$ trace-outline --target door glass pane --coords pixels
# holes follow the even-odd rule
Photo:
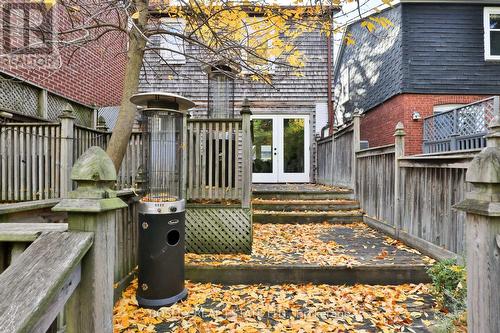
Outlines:
[[[304,171],[304,119],[284,119],[284,148],[284,157],[283,164],[285,173],[303,173]]]
[[[253,173],[272,173],[273,171],[273,134],[273,123],[272,119],[252,119],[253,125]]]

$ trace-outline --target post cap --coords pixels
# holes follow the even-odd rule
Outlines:
[[[75,116],[73,114],[74,109],[73,108],[71,104],[67,103],[66,103],[62,110],[62,113],[57,117],[61,119],[67,118],[74,119],[75,119]]]
[[[406,134],[404,130],[404,126],[402,122],[399,122],[396,124],[394,136],[405,136]]]
[[[500,120],[498,116],[491,122],[489,134],[486,136],[487,142],[487,147],[477,154],[470,163],[466,175],[466,181],[472,183],[472,190],[466,194],[466,199],[453,207],[468,212],[481,215],[492,216],[500,216],[500,147],[498,143],[500,140]]]
[[[108,129],[105,118],[102,115],[98,117],[97,124],[96,128],[100,130],[102,130],[107,131]]]
[[[71,179],[77,181],[106,182],[112,182],[116,181],[117,175],[113,162],[103,149],[97,146],[91,147],[80,156],[72,168]]]
[[[242,115],[247,114],[252,114],[250,107],[250,103],[248,99],[249,98],[245,98],[242,103],[241,108],[240,114]]]
[[[77,182],[77,189],[69,193],[69,198],[64,199],[51,210],[56,211],[60,211],[84,213],[97,213],[126,207],[127,205],[120,199],[116,197],[116,192],[111,188],[116,180],[117,176],[114,165],[110,158],[102,148],[95,146],[85,151],[76,162],[73,167],[71,174],[71,179]]]

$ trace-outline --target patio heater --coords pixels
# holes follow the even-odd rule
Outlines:
[[[182,172],[183,136],[183,119],[188,109],[195,105],[192,101],[177,95],[158,92],[137,94],[131,97],[131,102],[142,107],[142,122],[146,145],[143,155],[143,164],[147,177],[144,195],[140,202],[138,210],[139,219],[138,278],[137,300],[140,307],[155,308],[171,305],[187,297],[187,291],[184,286],[185,220],[185,202],[183,196]]]

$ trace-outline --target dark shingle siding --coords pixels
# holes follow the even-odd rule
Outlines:
[[[500,63],[484,61],[483,14],[483,6],[471,4],[403,4],[403,29],[404,69],[404,91],[418,93],[465,94],[500,94]]]
[[[340,62],[334,79],[334,86],[339,87],[340,74],[348,66],[350,78],[349,83],[350,100],[346,106],[347,111],[351,111],[356,107],[366,110],[401,92],[402,72],[402,53],[400,28],[401,24],[401,6],[396,6],[377,15],[388,18],[394,25],[386,29],[379,27],[372,33],[368,32],[359,22],[350,26],[348,32],[352,33],[355,40],[355,45],[344,45],[342,52],[338,61]],[[338,89],[333,99],[338,100]]]

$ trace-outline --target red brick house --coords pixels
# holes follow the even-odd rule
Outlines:
[[[0,108],[5,111],[14,112],[35,116],[30,110],[25,110],[21,103],[13,103],[12,98],[29,99],[38,90],[59,100],[65,99],[83,107],[94,108],[98,107],[119,105],[122,93],[126,55],[127,42],[124,34],[117,31],[106,34],[97,41],[92,41],[83,45],[73,46],[64,46],[60,44],[56,44],[46,50],[33,48],[31,52],[24,52],[25,31],[19,31],[3,29],[0,57],[0,72],[2,79],[0,83]],[[55,5],[51,10],[52,14],[50,23],[52,29],[62,31],[71,25],[66,10]],[[29,9],[30,15],[36,15],[38,3]],[[37,35],[29,34],[31,43],[37,44]],[[4,25],[8,17],[6,11],[3,11],[2,21]],[[2,10],[10,4],[1,5]],[[29,105],[32,101],[26,101]],[[26,4],[20,2],[21,6]]]
[[[391,20],[394,25],[386,29],[379,28],[374,32],[369,32],[357,22],[348,27],[347,32],[355,41],[355,45],[342,45],[339,52],[334,73],[334,98],[336,125],[340,125],[357,109],[363,112],[361,123],[361,139],[368,142],[369,148],[393,143],[394,128],[399,121],[403,122],[406,132],[406,154],[422,154],[423,119],[431,115],[480,100],[492,95],[500,94],[500,29],[500,6],[493,1],[477,1],[466,3],[462,1],[447,0],[435,1],[401,0],[399,4],[378,14]]]

